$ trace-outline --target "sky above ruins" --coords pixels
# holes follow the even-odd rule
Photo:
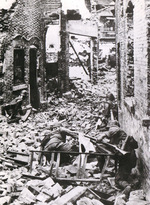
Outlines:
[[[73,10],[72,9],[76,10],[77,9],[79,10],[81,15],[82,15],[82,18],[88,18],[90,17],[90,13],[86,7],[85,5],[85,1],[83,0],[61,0],[62,4],[62,9],[66,14],[67,9]],[[11,7],[12,3],[16,1],[17,0],[0,0],[0,9],[9,9]]]
[[[78,9],[79,10],[81,15],[82,15],[82,18],[88,18],[90,17],[90,13],[86,7],[85,2],[84,0],[61,0],[62,4],[62,9],[66,14],[67,9],[74,10]]]
[[[11,7],[12,3],[13,3],[17,0],[0,0],[0,9],[9,9]]]

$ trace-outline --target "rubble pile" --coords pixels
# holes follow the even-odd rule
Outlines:
[[[100,83],[102,88],[100,89],[102,89],[101,92],[104,93],[110,91],[115,95],[116,93],[116,69],[113,67],[108,66],[106,63],[101,63],[100,65],[99,63],[98,72],[98,80]]]
[[[0,131],[0,163],[0,204],[10,204],[14,205],[23,204],[35,204],[43,205],[48,204],[52,205],[56,204],[60,205],[69,204],[67,205],[78,204],[76,205],[85,204],[96,205],[109,204],[114,204],[114,203],[118,190],[115,186],[114,181],[114,170],[111,166],[107,168],[102,180],[101,183],[85,181],[85,182],[75,180],[74,177],[77,171],[74,164],[65,165],[58,167],[58,176],[67,179],[74,179],[71,181],[55,180],[54,176],[56,171],[55,164],[50,177],[50,164],[44,160],[41,166],[38,162],[38,152],[34,152],[31,170],[31,150],[38,151],[40,150],[40,143],[48,130],[58,128],[62,125],[67,128],[78,131],[82,131],[86,135],[93,137],[95,137],[100,134],[100,130],[97,129],[96,124],[99,118],[100,106],[100,102],[105,99],[105,95],[107,89],[103,88],[105,92],[99,92],[99,85],[95,86],[81,80],[72,80],[72,90],[64,94],[62,98],[58,98],[54,95],[51,95],[48,99],[48,106],[46,110],[39,112],[32,110],[32,112],[26,121],[20,120],[18,124],[14,123],[8,124],[6,117],[1,116]],[[100,179],[100,174],[96,158],[90,158],[87,162],[86,166],[85,179],[91,178],[96,179]]]

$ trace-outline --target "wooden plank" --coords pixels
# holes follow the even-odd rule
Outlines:
[[[58,170],[60,163],[60,153],[57,153],[57,158],[56,167],[55,176],[58,177]]]
[[[106,198],[108,198],[112,196],[110,194],[109,197],[104,197],[106,194],[105,193],[99,192],[100,193],[100,195],[102,195],[102,196],[99,196],[97,193],[95,193],[95,191],[94,191],[88,188],[88,191],[90,191],[92,194],[99,199],[99,201],[101,201],[104,204],[106,205],[114,205],[114,202],[107,200]],[[98,192],[96,191],[96,192]],[[103,197],[102,197],[103,196]]]
[[[66,194],[65,194],[61,197],[55,200],[54,203],[54,204],[59,205],[67,205],[69,202],[74,203],[81,195],[85,193],[87,189],[86,187],[78,186],[76,187]]]
[[[51,155],[50,168],[49,174],[51,177],[52,173],[52,170],[54,165],[54,161],[55,153],[52,153]]]
[[[83,156],[79,155],[79,157],[78,161],[79,159],[78,164],[77,170],[78,169],[77,173],[76,177],[77,175],[77,178],[80,178],[80,174],[81,170],[79,169],[81,169],[81,165],[82,157]]]
[[[85,178],[80,178],[82,179],[76,178],[65,178],[57,177],[53,177],[54,180],[59,181],[64,181],[77,182],[100,182],[100,179],[88,178],[89,179]]]
[[[23,172],[22,177],[28,178],[35,179],[43,180],[47,178],[46,176],[41,176],[43,177],[37,176],[35,176],[31,174],[25,173],[24,174]]]
[[[32,172],[33,157],[34,153],[35,152],[31,152],[30,165],[30,172]]]
[[[26,156],[29,156],[29,154],[21,152],[14,151],[8,150],[7,149],[7,154],[10,154],[8,153],[13,154],[14,154]]]
[[[24,159],[24,160],[20,158],[21,159],[17,158],[19,159],[11,157],[7,156],[6,155],[6,159],[8,159],[18,163],[21,164],[27,165],[28,163],[28,158]]]
[[[95,156],[113,156],[116,154],[110,153],[111,154],[106,153],[92,152],[93,153],[83,152],[85,153],[81,152],[73,152],[59,151],[46,151],[34,150],[30,150],[30,152],[35,152],[39,153],[37,152],[46,153],[59,153],[70,154],[75,155],[79,154],[77,155],[84,154],[88,154],[92,156],[92,155]]]
[[[27,110],[25,115],[21,116],[22,121],[25,122],[31,113],[32,109],[29,109]]]
[[[110,160],[110,156],[107,156],[106,161],[105,159],[105,163],[102,170],[99,181],[101,181],[103,177],[105,172]]]
[[[24,90],[22,89],[27,89],[27,85],[25,84],[20,84],[22,85],[13,86],[13,91]]]

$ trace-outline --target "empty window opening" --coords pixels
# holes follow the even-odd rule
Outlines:
[[[59,76],[58,75],[58,63],[46,63],[46,75],[47,81],[52,78],[55,77]]]
[[[121,72],[120,57],[120,43],[118,43],[117,46],[117,58],[118,56],[117,61],[117,67],[118,71],[117,69],[117,75],[118,81],[116,82],[118,82],[117,86],[118,84],[118,98],[119,104],[120,106],[121,98]]]
[[[126,11],[127,15],[127,62],[126,79],[126,96],[130,97],[133,96],[134,96],[134,24],[133,20],[134,12],[134,7],[131,1],[129,3]]]
[[[24,82],[24,50],[22,49],[15,49],[14,52],[14,85],[16,85],[23,84]]]

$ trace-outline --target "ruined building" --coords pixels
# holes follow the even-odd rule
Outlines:
[[[49,79],[57,76],[60,93],[68,91],[69,89],[69,70],[68,66],[69,56],[69,35],[71,32],[70,28],[67,31],[67,25],[70,20],[81,20],[81,15],[75,11],[68,11],[65,15],[62,9],[62,0],[14,0],[14,2],[10,8],[11,9],[1,9],[0,12],[0,81],[0,89],[1,103],[8,102],[20,93],[21,90],[25,89],[28,93],[28,104],[31,104],[35,108],[39,108],[42,101],[46,99],[47,95],[47,84]],[[97,59],[94,66],[92,63],[93,68],[97,69]],[[76,34],[77,31],[73,30]]]
[[[92,16],[96,19],[98,24],[99,46],[99,63],[103,62],[105,60],[109,65],[109,57],[110,55],[113,56],[113,59],[111,59],[112,65],[114,68],[116,60],[115,57],[115,2],[112,0],[104,1],[106,0],[93,0],[92,3]]]
[[[150,52],[149,48],[150,38],[150,4],[149,0],[133,0],[135,1],[127,0],[116,0],[116,41],[117,63],[118,91],[119,119],[121,125],[128,135],[133,135],[136,140],[138,141],[139,147],[138,151],[140,172],[142,180],[143,187],[145,191],[147,199],[150,200],[150,163],[149,165],[150,157],[150,137],[149,139],[150,131],[150,88],[149,90],[150,82]]]

